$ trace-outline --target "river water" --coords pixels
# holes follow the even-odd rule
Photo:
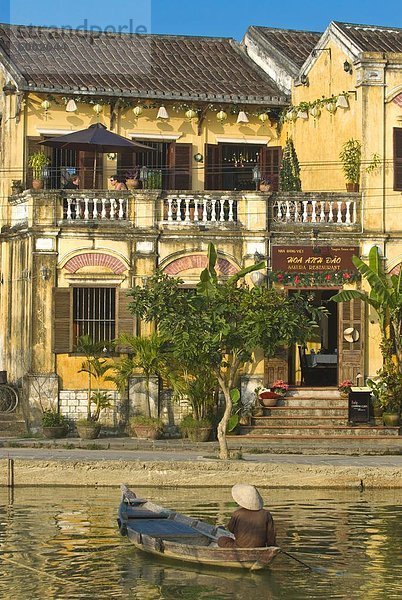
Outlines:
[[[263,496],[275,519],[280,546],[315,568],[312,572],[284,555],[278,556],[267,571],[254,573],[185,566],[177,562],[165,562],[140,553],[119,535],[116,525],[116,514],[120,495],[118,489],[52,488],[16,488],[13,498],[3,487],[0,491],[0,599],[20,600],[53,599],[57,600],[131,598],[141,600],[192,600],[199,599],[218,600],[241,599],[245,600],[298,599],[400,599],[402,595],[401,566],[402,502],[400,490],[368,492],[327,490],[262,490]],[[141,495],[181,512],[216,523],[225,523],[235,506],[230,497],[230,490],[213,488],[200,490],[151,488],[140,490]]]

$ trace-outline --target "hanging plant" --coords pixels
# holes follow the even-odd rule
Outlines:
[[[327,286],[352,283],[360,280],[360,275],[358,271],[351,270],[333,271],[318,271],[307,273],[291,273],[279,270],[269,272],[268,277],[271,282],[275,282],[287,286],[302,286],[300,287],[319,285],[329,285]]]
[[[282,157],[282,161],[280,171],[280,191],[301,191],[300,168],[296,152],[292,138],[288,138],[285,145]]]

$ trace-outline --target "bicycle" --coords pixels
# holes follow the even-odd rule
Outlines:
[[[19,399],[18,394],[14,388],[7,384],[0,384],[0,413],[2,412],[9,413],[15,411],[18,405]]]

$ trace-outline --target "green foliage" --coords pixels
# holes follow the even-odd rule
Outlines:
[[[100,391],[101,382],[106,379],[106,373],[110,370],[112,365],[105,359],[101,358],[104,346],[104,342],[93,342],[89,335],[83,335],[78,338],[77,351],[85,355],[85,360],[83,361],[79,372],[84,372],[88,374],[88,392],[87,415],[87,421],[98,421],[102,408],[110,407],[110,403],[106,402],[105,397],[106,393]],[[94,401],[94,394],[92,394],[92,380],[94,379],[97,390]],[[93,415],[91,411],[91,405],[95,403],[95,410]]]
[[[159,334],[169,342],[173,359],[191,374],[197,374],[198,370],[208,369],[217,380],[225,400],[225,412],[218,426],[218,437],[221,447],[221,457],[227,457],[227,447],[224,437],[233,402],[230,393],[239,374],[240,368],[252,360],[254,349],[261,348],[266,356],[273,356],[278,349],[296,342],[303,342],[316,325],[317,313],[309,312],[310,307],[300,295],[286,296],[276,290],[256,287],[250,288],[243,283],[238,285],[241,275],[262,268],[264,264],[254,265],[223,282],[218,281],[215,269],[217,254],[214,246],[210,244],[208,250],[208,266],[202,272],[196,289],[190,290],[183,289],[181,280],[158,273],[149,278],[145,287],[136,287],[130,292],[132,299],[129,310],[141,318],[158,324]]]
[[[174,367],[172,362],[171,367],[168,377],[174,392],[174,399],[187,400],[191,407],[193,416],[197,420],[209,417],[211,414],[215,405],[215,392],[217,388],[217,378],[211,370],[208,365],[200,365],[192,372],[182,366],[179,360]]]
[[[107,380],[113,381],[120,392],[124,392],[129,378],[134,372],[137,368],[142,370],[145,378],[146,400],[148,415],[149,417],[151,413],[150,408],[150,380],[152,376],[162,376],[166,374],[167,366],[169,363],[169,347],[164,338],[156,333],[154,333],[147,337],[139,337],[126,333],[122,333],[116,342],[118,345],[123,347],[128,352],[128,356],[115,360],[111,366],[115,373],[115,376],[108,376]]]
[[[288,138],[283,151],[280,173],[280,191],[301,191],[300,167],[298,159],[292,138]]]
[[[179,426],[181,431],[184,433],[194,430],[202,428],[208,428],[212,426],[211,420],[207,418],[199,419],[195,419],[193,415],[190,414],[183,418]]]
[[[336,302],[341,302],[359,299],[372,307],[377,312],[382,338],[381,349],[385,366],[391,363],[394,355],[398,369],[402,373],[402,268],[398,276],[394,275],[388,276],[384,271],[382,261],[377,247],[373,246],[369,253],[369,263],[367,264],[355,255],[352,260],[354,264],[361,274],[367,281],[370,287],[370,293],[358,290],[343,290],[331,298]]]
[[[371,388],[375,397],[379,400],[380,404],[385,412],[400,414],[402,407],[402,375],[398,370],[396,366],[397,365],[389,364],[377,372],[377,377],[367,381],[367,383]]]
[[[359,184],[361,164],[361,143],[357,140],[351,138],[343,144],[339,157],[342,162],[342,167],[346,182]]]
[[[138,416],[131,417],[129,421],[131,426],[135,427],[136,425],[154,427],[159,429],[163,429],[163,422],[160,418],[141,415],[136,415]]]
[[[42,417],[42,426],[47,427],[52,427],[67,426],[66,420],[64,416],[57,412],[50,410],[44,410]]]
[[[50,161],[49,157],[43,152],[35,152],[29,156],[28,161],[28,166],[32,168],[32,174],[34,180],[43,180],[43,171],[45,166],[49,165]]]

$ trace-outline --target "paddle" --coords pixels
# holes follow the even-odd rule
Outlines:
[[[281,553],[284,554],[290,558],[291,558],[304,566],[311,571],[319,573],[325,573],[328,571],[324,568],[317,567],[313,567],[310,565],[301,560],[290,553],[281,549]]]

